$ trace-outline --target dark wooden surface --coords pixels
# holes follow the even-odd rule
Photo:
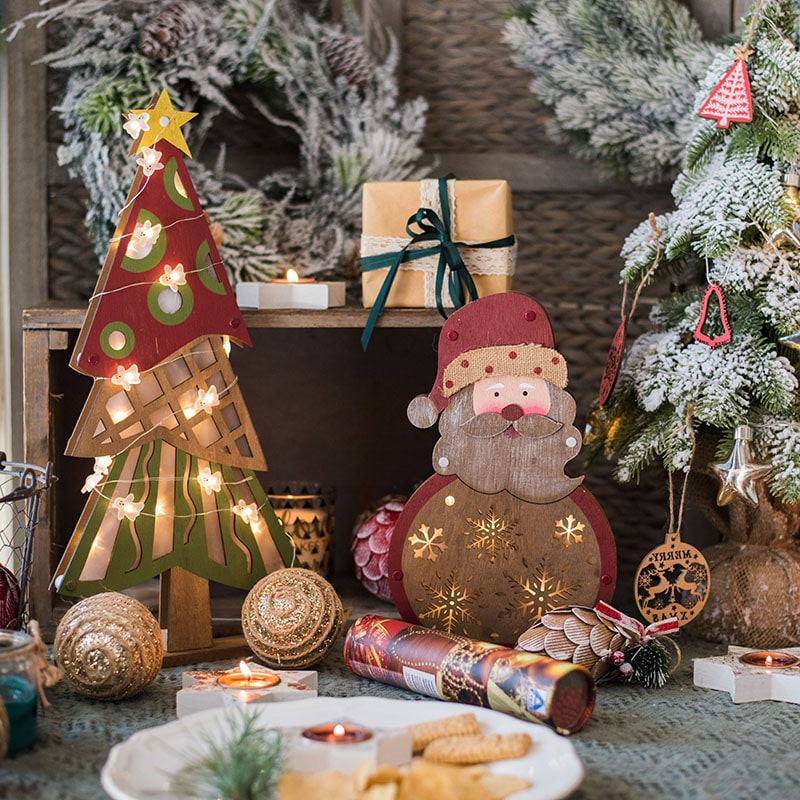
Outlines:
[[[352,576],[349,542],[354,520],[361,511],[391,491],[407,494],[430,474],[435,431],[419,432],[406,420],[406,405],[414,395],[428,391],[436,369],[436,340],[441,319],[434,309],[389,309],[382,316],[367,353],[362,353],[359,338],[368,313],[365,309],[349,307],[324,311],[247,311],[243,314],[255,347],[232,350],[231,361],[267,459],[268,473],[259,475],[264,489],[295,480],[310,481],[335,491],[334,579]],[[65,457],[62,453],[91,387],[91,379],[71,370],[68,365],[85,309],[44,306],[24,311],[23,340],[25,415],[25,460],[36,465],[52,461],[59,480],[45,497],[36,534],[31,587],[32,612],[49,638],[68,603],[51,592],[48,584],[77,520],[86,497],[79,492],[86,475],[92,471],[92,460]]]

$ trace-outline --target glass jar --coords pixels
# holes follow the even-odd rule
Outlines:
[[[33,638],[27,634],[9,630],[0,630],[0,699],[4,703],[9,721],[9,743],[8,752],[12,753],[32,746],[36,739],[36,724],[39,668],[36,650]]]

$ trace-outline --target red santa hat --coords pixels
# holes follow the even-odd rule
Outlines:
[[[510,375],[539,377],[562,388],[567,386],[567,366],[564,357],[553,348],[554,341],[550,322],[544,310],[535,300],[521,293],[502,293],[488,296],[469,303],[452,314],[445,323],[440,334],[438,349],[438,372],[434,386],[428,396],[439,413],[448,405],[450,397],[466,386],[492,375]]]

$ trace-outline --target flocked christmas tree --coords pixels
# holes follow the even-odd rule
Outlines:
[[[94,378],[93,386],[66,450],[69,456],[95,457],[95,468],[82,489],[89,498],[53,580],[60,593],[80,596],[129,587],[178,567],[201,578],[248,589],[267,573],[290,562],[293,550],[253,471],[267,466],[225,348],[230,338],[249,345],[250,341],[204,213],[186,169],[183,154],[190,154],[180,127],[195,115],[175,110],[164,89],[153,107],[128,113],[125,128],[134,139],[138,168],[74,351],[71,367]]]
[[[672,188],[677,210],[641,224],[625,242],[623,279],[633,286],[676,272],[688,288],[671,294],[655,306],[651,314],[652,329],[635,340],[627,350],[615,390],[593,419],[593,437],[618,464],[616,474],[623,481],[633,480],[647,463],[658,458],[669,472],[693,472],[689,485],[727,540],[706,552],[712,571],[710,602],[696,624],[707,637],[754,646],[780,646],[800,642],[800,561],[796,539],[800,525],[800,396],[797,375],[797,351],[791,348],[800,328],[800,208],[797,196],[800,165],[800,57],[797,50],[798,11],[794,0],[760,0],[743,24],[741,48],[725,50],[714,59],[696,97],[695,111],[712,106],[730,121],[728,128],[698,116],[686,150],[684,168]],[[719,86],[736,58],[736,70],[747,70],[752,96],[752,122],[737,122],[721,108],[725,101],[741,110],[742,98]],[[717,92],[717,102],[705,102]]]

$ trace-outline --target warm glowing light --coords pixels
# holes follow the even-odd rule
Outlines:
[[[94,466],[94,472],[104,475],[108,475],[109,469],[113,462],[113,458],[107,455],[105,456],[99,456],[95,457]]]
[[[239,670],[248,680],[252,680],[253,674],[251,670],[248,666],[245,661],[240,661],[238,667]]]
[[[236,506],[232,509],[235,515],[240,516],[245,522],[258,525],[259,520],[259,510],[255,503],[246,504],[244,500],[240,499]]]
[[[285,277],[288,282],[293,283],[299,282],[299,276],[296,270],[292,268],[287,269]]]
[[[81,493],[89,493],[94,490],[101,481],[103,477],[102,473],[94,472],[86,477],[83,487],[81,489]]]
[[[178,287],[187,284],[183,264],[179,263],[174,268],[167,265],[164,266],[164,274],[159,277],[159,283],[169,288],[176,293],[180,290]]]
[[[162,228],[161,223],[152,224],[149,219],[136,224],[132,235],[125,253],[127,257],[136,260],[144,258],[149,254],[159,238]]]
[[[114,408],[109,409],[109,414],[113,422],[117,424],[121,422],[127,418],[132,413],[130,409]]]
[[[140,384],[141,380],[137,364],[133,364],[126,368],[121,365],[118,366],[116,374],[111,377],[112,384],[120,386],[126,391],[130,391],[132,385]]]
[[[340,724],[336,724],[333,728],[333,735],[337,737],[341,737],[345,735],[345,727]]]
[[[167,511],[163,503],[159,502],[156,506],[155,510],[155,514],[157,517],[166,515]]]
[[[124,332],[120,330],[116,330],[111,332],[108,338],[108,344],[111,349],[118,351],[124,349],[127,343],[127,338]]]
[[[145,176],[149,177],[156,171],[164,169],[164,165],[160,163],[162,155],[160,151],[149,147],[142,147],[141,155],[136,162],[142,169]]]
[[[193,404],[193,412],[192,417],[196,413],[202,410],[209,414],[212,414],[212,409],[220,404],[218,393],[216,386],[212,385],[207,391],[200,389],[198,391],[198,395]]]
[[[226,355],[230,357],[231,349],[231,344],[230,337],[226,335],[222,337],[222,343],[223,349]]]
[[[455,500],[454,496],[450,495],[449,495],[444,498],[445,505],[449,506],[453,506],[455,504]]]
[[[199,472],[197,479],[199,483],[205,492],[209,497],[212,493],[221,491],[223,480],[222,475],[219,471],[212,473],[210,467],[204,467]]]
[[[773,662],[772,656],[768,654],[765,658],[765,666],[767,667],[771,667]]]
[[[132,493],[123,498],[119,497],[114,498],[111,503],[117,510],[119,520],[127,519],[133,522],[139,516],[144,506],[144,502],[135,502]]]
[[[131,112],[123,114],[127,121],[123,125],[124,131],[134,139],[138,138],[142,131],[149,131],[149,120],[150,114],[146,111],[136,114]]]

